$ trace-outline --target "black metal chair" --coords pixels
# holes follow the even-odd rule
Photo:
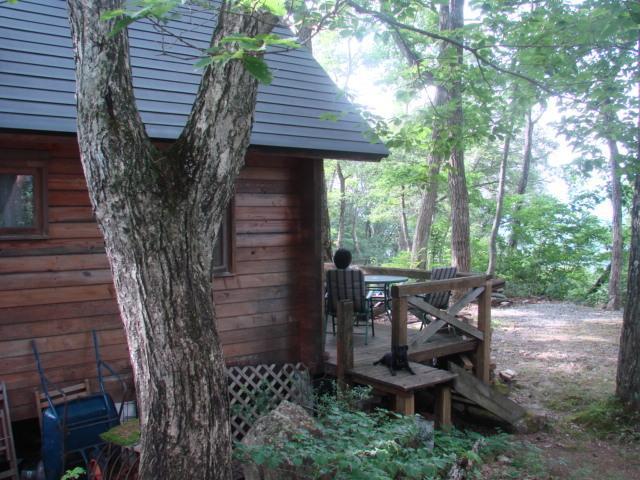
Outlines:
[[[337,306],[339,301],[344,300],[350,300],[353,302],[354,314],[354,326],[361,326],[364,324],[365,345],[368,343],[368,333],[369,321],[371,325],[372,336],[375,336],[375,330],[371,302],[370,302],[366,291],[363,272],[359,270],[343,269],[334,269],[326,272],[326,286],[327,290],[325,311],[327,316],[332,316],[332,329],[334,336],[336,332],[335,321],[337,314]]]
[[[451,290],[446,291],[439,291],[420,296],[424,301],[436,308],[443,310],[447,310],[449,306],[449,302],[451,295]],[[430,280],[443,280],[455,278],[457,273],[457,267],[440,267],[432,269]],[[429,315],[416,309],[411,309],[409,310],[421,320],[420,331],[432,320]]]

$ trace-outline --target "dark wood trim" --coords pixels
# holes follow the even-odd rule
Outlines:
[[[0,173],[19,174],[30,175],[34,177],[34,228],[0,228],[0,240],[39,240],[48,238],[48,182],[47,161],[49,157],[48,152],[37,150],[25,150],[4,149],[0,151]]]

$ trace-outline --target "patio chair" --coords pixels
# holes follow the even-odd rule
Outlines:
[[[326,272],[326,285],[327,289],[326,304],[326,315],[332,317],[332,329],[334,336],[336,332],[335,322],[337,315],[337,306],[339,301],[344,300],[350,300],[353,302],[354,314],[354,326],[360,326],[364,325],[365,345],[368,344],[368,333],[369,321],[371,325],[372,336],[375,336],[375,331],[372,310],[372,306],[366,292],[363,272],[359,270],[343,269],[334,269]]]
[[[447,310],[451,294],[451,290],[446,291],[439,291],[420,296],[424,301],[441,310]],[[457,267],[440,267],[432,269],[430,280],[443,280],[455,278],[457,273]],[[427,313],[411,308],[409,310],[421,320],[420,331],[433,319]]]
[[[10,414],[5,383],[0,381],[0,479],[5,479],[18,480],[18,470],[14,443],[13,438]]]

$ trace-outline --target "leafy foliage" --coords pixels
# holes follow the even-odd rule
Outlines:
[[[249,460],[270,469],[287,471],[290,466],[302,468],[308,478],[364,479],[371,480],[410,479],[431,479],[444,478],[450,467],[459,459],[471,458],[477,463],[509,448],[511,440],[504,433],[485,438],[473,432],[436,432],[433,449],[415,417],[406,417],[380,410],[368,413],[354,409],[354,400],[361,396],[357,391],[345,398],[325,396],[318,401],[317,418],[320,432],[300,434],[288,439],[283,445],[250,447],[237,444],[235,455],[241,461]],[[472,450],[475,443],[482,438],[484,445],[477,454]]]

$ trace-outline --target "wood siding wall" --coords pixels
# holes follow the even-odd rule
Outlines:
[[[48,151],[48,240],[0,240],[0,378],[8,384],[13,421],[35,416],[33,391],[39,384],[29,340],[36,338],[46,373],[53,382],[68,384],[96,377],[90,331],[98,330],[103,358],[120,371],[129,372],[129,358],[102,238],[93,217],[79,158],[75,137],[15,134],[2,133],[0,137],[0,149]],[[232,274],[214,279],[214,298],[223,348],[229,364],[248,364],[303,360],[312,367],[320,361],[321,288],[317,183],[321,160],[282,157],[251,151],[237,183],[233,219],[236,235],[232,251],[234,268]]]

